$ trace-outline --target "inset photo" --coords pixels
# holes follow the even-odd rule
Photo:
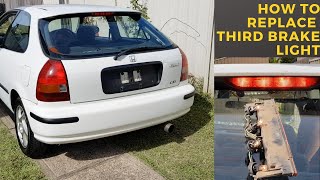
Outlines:
[[[214,125],[213,88],[214,26],[214,0],[197,0],[92,0],[0,0],[0,180],[44,179],[75,180],[194,180],[214,180],[214,146],[213,135]]]
[[[320,58],[260,57],[227,57],[215,59],[214,72],[215,76],[214,123],[214,152],[215,180],[237,180],[241,179],[254,180],[294,179],[305,180],[315,180],[320,178],[320,132]]]

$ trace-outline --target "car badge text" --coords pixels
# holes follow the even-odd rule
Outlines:
[[[130,55],[129,58],[130,62],[137,62],[137,61],[134,55]]]

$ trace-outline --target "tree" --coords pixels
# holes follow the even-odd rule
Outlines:
[[[293,57],[281,57],[280,59],[280,63],[292,63],[296,62],[297,58]]]
[[[140,11],[142,13],[142,17],[143,17],[147,20],[151,19],[150,18],[148,15],[148,7],[145,5],[148,3],[144,2],[146,3],[140,3],[139,0],[130,0],[130,2],[132,6],[133,9],[136,10]]]
[[[269,60],[270,63],[292,63],[296,62],[297,58],[293,57],[271,57]]]
[[[280,58],[274,57],[270,57],[269,59],[269,63],[279,63],[278,59]]]

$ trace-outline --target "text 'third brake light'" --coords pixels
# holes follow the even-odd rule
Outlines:
[[[309,90],[317,86],[320,82],[320,78],[316,77],[283,77],[280,76],[276,77],[236,77],[226,78],[227,83],[233,87],[238,90]]]
[[[36,96],[39,101],[48,102],[70,101],[69,87],[68,86],[67,76],[63,65],[61,61],[55,60],[48,60],[40,72],[38,79],[36,91]]]

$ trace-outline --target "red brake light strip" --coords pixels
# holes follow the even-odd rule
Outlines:
[[[320,84],[320,78],[316,77],[284,77],[278,76],[280,77],[237,77],[227,78],[226,80],[228,84],[235,88],[239,90],[308,90],[313,88]]]
[[[93,14],[92,12],[92,16],[111,16],[115,14],[112,12],[94,12]]]

